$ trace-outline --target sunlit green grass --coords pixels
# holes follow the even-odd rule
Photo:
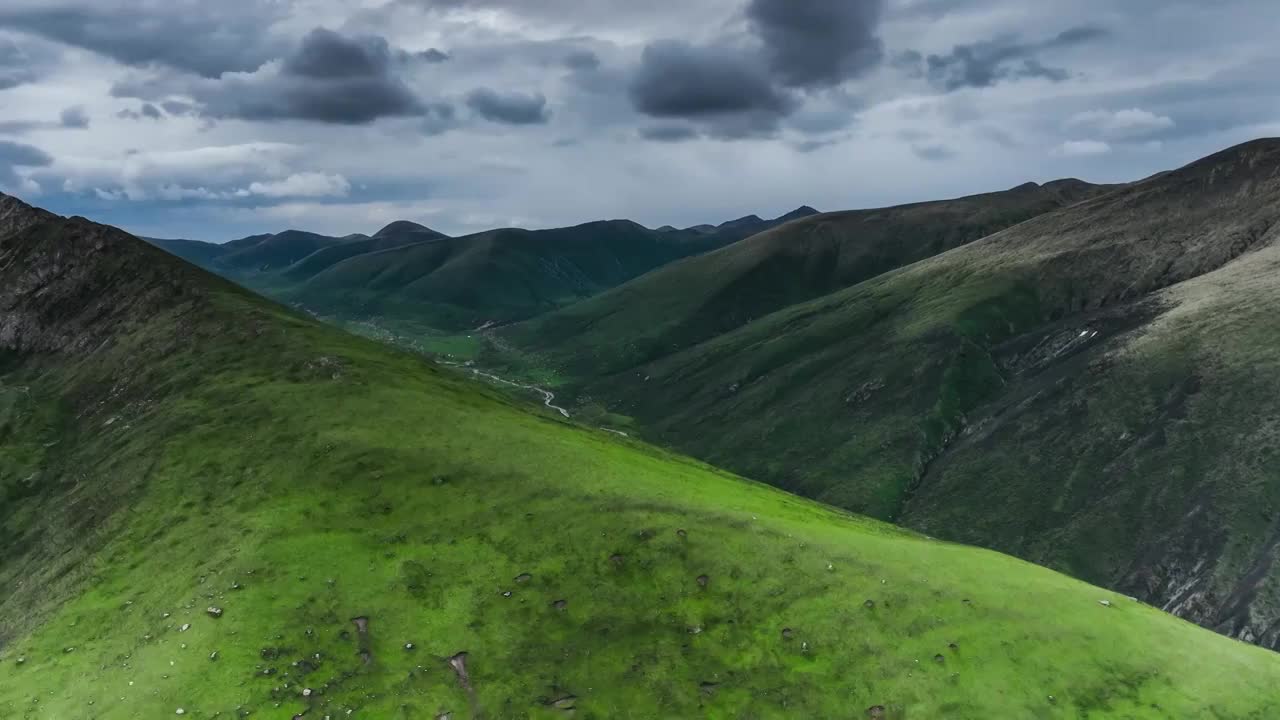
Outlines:
[[[1280,656],[1214,635],[1135,602],[1005,556],[939,542],[836,511],[612,435],[524,412],[494,391],[400,353],[233,296],[222,296],[213,317],[226,319],[172,354],[150,358],[143,373],[126,372],[154,336],[171,330],[154,324],[88,365],[33,358],[11,362],[3,386],[31,386],[31,404],[20,408],[0,394],[3,487],[11,487],[10,467],[39,465],[46,487],[5,503],[0,598],[0,718],[85,718],[231,717],[392,718],[561,718],[638,718],[860,718],[877,705],[895,718],[1268,718],[1280,713]],[[445,660],[466,651],[471,695]],[[53,557],[82,561],[59,578],[27,572],[60,565]],[[30,457],[51,431],[62,444]],[[367,640],[351,620],[369,618]],[[72,532],[97,507],[105,513]]]

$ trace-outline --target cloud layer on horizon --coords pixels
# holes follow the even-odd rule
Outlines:
[[[1270,78],[1280,51],[1269,37],[1280,8],[1262,0],[1225,0],[1211,8],[1192,0],[1081,1],[1070,6],[991,0],[660,0],[644,4],[621,0],[373,0],[356,9],[341,0],[239,0],[213,5],[195,0],[10,0],[0,12],[0,102],[15,110],[0,123],[0,190],[21,193],[58,211],[92,215],[144,234],[224,239],[292,224],[335,234],[369,230],[393,211],[453,233],[511,224],[554,226],[603,217],[630,217],[650,225],[699,223],[810,204],[825,209],[879,205],[976,192],[1069,175],[1100,181],[1134,179],[1259,135],[1280,134],[1280,92]]]

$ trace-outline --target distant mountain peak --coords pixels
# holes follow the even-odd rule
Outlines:
[[[777,218],[777,222],[783,223],[822,213],[810,206],[804,205],[784,215]]]
[[[719,226],[722,229],[741,225],[762,223],[765,221],[757,215],[753,214],[726,222]]]
[[[398,220],[387,225],[377,232],[373,237],[380,238],[395,235],[414,233],[415,234],[424,234],[440,236],[441,234],[425,226],[415,222],[404,220]]]

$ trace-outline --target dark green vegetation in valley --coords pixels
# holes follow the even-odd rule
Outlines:
[[[753,215],[718,226],[652,230],[626,220],[593,222],[574,227],[546,230],[500,229],[452,239],[415,223],[395,222],[373,236],[328,237],[297,231],[250,237],[220,245],[180,240],[151,240],[158,246],[274,298],[345,322],[374,320],[404,336],[427,339],[433,334],[458,332],[525,319],[589,297],[673,261],[727,245],[779,224],[815,213],[808,207],[769,222]]]
[[[262,300],[111,228],[44,215],[0,197],[0,716],[34,719],[192,717],[514,718],[811,717],[1265,718],[1280,712],[1280,656],[1206,632],[1145,605],[1005,556],[941,542],[821,506],[647,446],[529,412],[414,355],[340,332]]]
[[[574,307],[500,332],[502,336],[568,379],[567,391],[635,420],[647,438],[803,495],[945,537],[1007,551],[1139,597],[1232,636],[1280,648],[1280,575],[1273,570],[1280,547],[1280,459],[1276,447],[1280,368],[1280,141],[1260,140],[1043,215],[912,264],[870,266],[847,287],[811,300],[812,275],[829,277],[824,246],[863,248],[856,223],[788,262],[790,270],[723,295],[710,270],[696,270],[715,290],[672,301],[672,288],[695,286],[682,275],[811,225],[816,235],[824,220],[815,217],[667,268]],[[868,236],[866,254],[912,260],[932,246],[897,228]],[[614,318],[625,312],[638,326],[630,343]],[[750,308],[763,298],[780,309],[764,316]]]

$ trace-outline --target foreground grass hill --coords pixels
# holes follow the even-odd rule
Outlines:
[[[1274,569],[1280,542],[1280,466],[1274,450],[1280,376],[1280,284],[1280,140],[1261,140],[1227,150],[1181,168],[1041,216],[972,243],[779,312],[624,372],[595,374],[551,348],[547,353],[575,375],[581,395],[611,399],[610,411],[635,417],[649,438],[792,491],[951,539],[998,548],[1135,595],[1232,636],[1280,648],[1280,576]]]
[[[788,306],[820,297],[892,270],[973,241],[1033,217],[1079,202],[1111,189],[1075,180],[1061,180],[1041,185],[1030,183],[1002,192],[886,208],[810,215],[765,231],[721,249],[673,263],[595,297],[503,332],[520,345],[541,349],[551,356],[547,361],[574,374],[607,375],[633,368],[729,331]]]
[[[834,510],[637,443],[532,413],[416,357],[346,335],[274,306],[112,228],[49,216],[0,197],[0,716],[37,720],[191,717],[517,718],[794,717],[905,718],[1268,718],[1280,713],[1280,656],[1203,631],[1153,608],[1009,557],[933,540]]]

